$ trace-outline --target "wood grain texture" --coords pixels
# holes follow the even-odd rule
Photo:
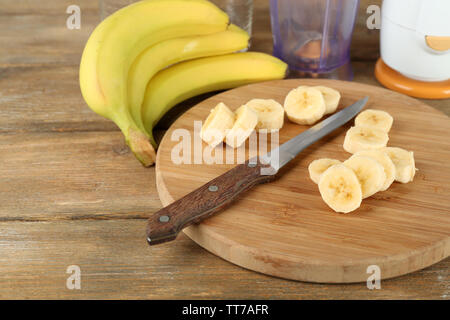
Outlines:
[[[394,297],[400,299],[450,299],[450,289],[448,285],[450,259],[410,275],[381,282],[381,290],[368,290],[365,284],[330,285],[314,284],[283,280],[240,268],[209,253],[182,234],[173,243],[150,247],[145,242],[145,220],[99,220],[93,221],[13,222],[2,222],[0,236],[0,299],[99,299],[209,299],[374,299],[390,299]],[[81,290],[70,290],[66,288],[66,270],[69,265],[78,265],[81,269]]]
[[[450,142],[447,138],[450,127],[450,119],[445,115],[418,101],[387,90],[360,84],[329,80],[309,80],[293,79],[250,85],[217,95],[199,104],[181,116],[167,132],[158,150],[158,159],[156,169],[158,193],[164,205],[168,205],[203,184],[223,173],[233,165],[181,164],[172,163],[172,148],[180,142],[171,140],[171,133],[177,129],[187,129],[194,136],[194,120],[205,120],[211,108],[219,102],[223,102],[233,109],[254,98],[274,99],[282,103],[287,92],[300,85],[325,85],[340,90],[342,97],[340,109],[366,96],[370,97],[367,107],[388,111],[395,119],[393,128],[390,132],[389,146],[400,146],[414,151],[418,173],[411,184],[394,184],[386,191],[364,200],[361,208],[350,214],[345,215],[333,213],[321,199],[317,187],[309,178],[307,167],[312,160],[320,158],[334,158],[343,161],[350,156],[342,148],[345,132],[352,124],[344,126],[304,151],[292,162],[276,181],[255,187],[227,209],[197,225],[185,229],[186,234],[206,249],[238,265],[267,274],[301,281],[343,283],[363,281],[367,279],[366,268],[373,264],[380,266],[383,280],[421,269],[448,257],[450,253],[450,186],[446,183],[450,178]],[[287,121],[280,133],[281,144],[308,128]]]
[[[0,135],[0,221],[23,220],[104,219],[115,219],[145,218],[160,207],[154,187],[155,174],[153,170],[147,170],[136,160],[126,145],[120,132],[80,132],[78,133],[44,133],[4,134]]]
[[[39,65],[37,66],[19,66],[0,68],[0,133],[20,131],[31,132],[54,131],[58,132],[65,131],[114,131],[119,130],[114,123],[96,114],[88,108],[82,97],[79,87],[78,72],[78,66],[47,66]]]
[[[351,57],[352,61],[369,61],[376,60],[380,55],[379,51],[380,45],[379,47],[380,30],[376,29],[369,29],[367,25],[368,18],[374,13],[368,13],[367,10],[370,6],[377,6],[381,8],[382,0],[360,0],[359,10],[356,18],[351,47]]]

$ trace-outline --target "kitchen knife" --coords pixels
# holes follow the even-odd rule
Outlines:
[[[149,218],[147,228],[147,240],[150,245],[154,245],[173,240],[183,228],[202,221],[230,204],[237,196],[255,185],[273,180],[280,169],[307,147],[342,126],[356,116],[362,109],[368,101],[368,96],[354,104],[336,113],[305,131],[263,156],[252,158],[228,171],[178,200],[158,211]]]

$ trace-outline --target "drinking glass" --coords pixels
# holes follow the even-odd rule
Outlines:
[[[332,72],[343,66],[347,66],[347,72],[338,78],[352,79],[351,67],[349,63],[350,59],[350,44],[359,4],[359,0],[270,0],[271,19],[274,47],[273,54],[287,63],[292,70],[308,75],[316,76],[321,75],[325,77],[337,77]]]
[[[103,20],[110,15],[121,8],[126,6],[135,2],[137,2],[137,0],[99,0],[99,8],[100,16],[101,20]]]
[[[211,2],[215,4],[220,8],[227,13],[230,19],[230,22],[240,27],[246,31],[251,36],[252,31],[253,9],[253,0],[211,0]]]

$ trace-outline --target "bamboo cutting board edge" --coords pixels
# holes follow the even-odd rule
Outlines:
[[[448,236],[421,248],[407,251],[394,255],[390,255],[382,258],[378,257],[354,261],[350,260],[340,265],[332,262],[328,264],[322,262],[316,263],[312,260],[303,261],[295,258],[265,250],[264,248],[254,248],[244,245],[233,239],[226,238],[204,224],[200,224],[185,229],[185,233],[192,239],[207,250],[231,262],[248,269],[283,278],[314,282],[339,283],[346,283],[366,281],[368,275],[366,271],[367,266],[373,264],[379,265],[383,271],[381,279],[387,279],[424,268],[445,258],[450,255],[450,237]],[[167,187],[162,173],[168,168],[162,168],[161,153],[166,152],[164,147],[168,139],[170,129],[164,137],[157,155],[156,170],[157,187],[160,199],[164,206],[170,204],[174,199]],[[313,84],[319,83],[332,86],[333,80],[297,80],[282,80],[294,82],[294,81],[309,82]],[[440,112],[409,97],[403,96],[407,104],[420,104],[436,112]],[[387,90],[360,84],[348,83],[357,91],[363,88],[374,88],[392,93]],[[202,102],[194,108],[199,108],[210,100],[217,100],[219,96],[215,96]],[[181,121],[184,115],[173,124],[174,127]],[[242,90],[247,87],[253,88],[255,84],[234,90]],[[231,95],[233,90],[218,95]]]

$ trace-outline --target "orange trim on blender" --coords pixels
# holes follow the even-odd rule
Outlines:
[[[435,82],[428,82],[420,81],[408,78],[386,65],[380,57],[375,66],[375,77],[382,85],[390,89],[413,97],[427,99],[446,99],[450,98],[450,80]]]

